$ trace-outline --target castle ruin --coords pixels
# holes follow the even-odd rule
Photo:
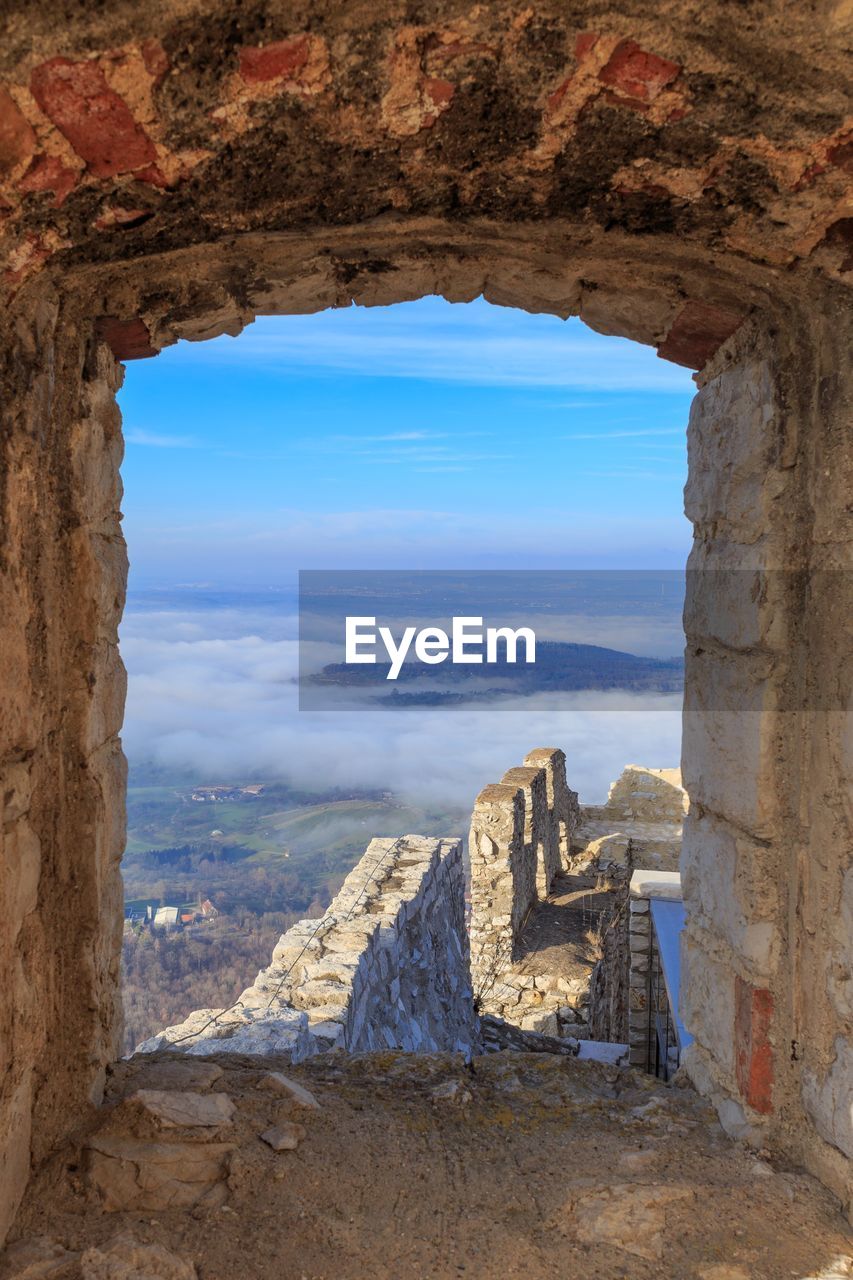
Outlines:
[[[0,1239],[10,1230],[29,1180],[99,1108],[120,1043],[119,971],[125,767],[120,741],[125,679],[117,642],[128,564],[120,520],[121,421],[115,400],[124,360],[151,357],[169,343],[237,333],[256,316],[398,302],[431,294],[579,317],[597,330],[639,341],[696,372],[685,505],[695,531],[687,578],[683,777],[684,1020],[693,1040],[685,1070],[730,1132],[810,1173],[850,1208],[853,997],[849,695],[851,589],[849,4],[828,0],[809,6],[671,2],[643,12],[632,6],[441,3],[302,7],[270,2],[18,4],[6,5],[0,92],[0,217],[4,403],[0,455],[0,756],[3,876],[0,921]],[[494,784],[495,811],[481,839],[511,850],[508,884],[495,891],[509,941],[518,934],[515,881],[530,904],[556,870],[555,798],[530,774]],[[535,843],[516,794],[550,816]]]

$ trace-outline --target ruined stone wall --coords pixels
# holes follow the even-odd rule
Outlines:
[[[690,921],[686,951],[686,1019],[697,1040],[691,1071],[730,1125],[775,1141],[843,1193],[850,1142],[845,1104],[850,1032],[850,835],[843,707],[851,683],[839,620],[848,611],[850,530],[845,495],[851,486],[842,294],[815,284],[813,292],[756,318],[710,365],[692,420],[689,510],[698,531],[689,584],[684,779],[692,800],[685,841],[685,894]],[[32,1160],[86,1116],[118,1043],[119,857],[123,842],[123,764],[117,740],[125,684],[115,642],[126,564],[118,517],[120,437],[113,395],[121,375],[92,316],[145,307],[169,335],[206,336],[242,322],[252,311],[237,299],[232,281],[251,269],[254,306],[264,277],[268,308],[299,311],[353,299],[384,302],[429,291],[460,297],[500,278],[500,298],[552,310],[581,267],[560,260],[555,231],[533,232],[529,247],[494,229],[486,247],[464,229],[421,225],[415,232],[386,228],[336,232],[337,252],[321,251],[324,237],[245,241],[216,259],[193,252],[80,276],[70,291],[28,286],[5,321],[0,547],[4,881],[2,1018],[5,1061],[0,1096],[4,1223],[13,1211]],[[337,266],[366,242],[398,271],[358,274],[344,286]],[[638,293],[621,273],[638,270],[629,252],[611,276],[639,307]],[[669,298],[658,260],[648,267],[648,279]],[[679,278],[695,288],[699,269],[688,264]],[[601,249],[585,265],[602,270]],[[613,327],[637,333],[629,318]]]
[[[117,648],[117,627],[124,599],[126,553],[119,522],[121,438],[119,414],[113,399],[122,375],[107,349],[88,352],[84,333],[65,324],[61,304],[46,292],[6,335],[0,347],[5,389],[0,437],[0,1108],[0,1238],[2,1242],[31,1167],[97,1101],[106,1063],[117,1054],[120,1041],[119,960],[122,913],[119,861],[124,845],[124,764],[118,737],[123,712],[124,674]]]
[[[302,920],[282,936],[274,951],[271,965],[260,973],[231,1010],[200,1010],[143,1043],[141,1053],[169,1047],[194,1055],[228,1052],[244,1054],[286,1053],[294,1062],[338,1047],[352,1053],[392,1048],[413,1052],[456,1051],[471,1056],[480,1040],[472,998],[468,941],[464,915],[465,880],[461,841],[408,836],[395,839],[374,839],[321,920]]]
[[[657,769],[636,765],[628,765],[610,787],[606,806],[582,805],[574,832],[571,851],[573,865],[606,865],[654,867],[664,870],[676,870],[679,864],[684,816],[688,807],[687,795],[681,784],[680,770],[671,768]]]
[[[524,923],[537,898],[546,896],[566,857],[577,810],[577,795],[566,786],[565,755],[560,749],[540,748],[528,753],[523,766],[508,770],[500,783],[487,786],[479,793],[473,810],[469,841],[471,872],[471,960],[475,994],[490,1001],[485,992],[501,988],[501,974],[510,967]]]
[[[690,417],[687,511],[695,526],[685,613],[687,648],[682,772],[690,799],[683,844],[683,889],[688,915],[683,1016],[697,1043],[688,1052],[689,1068],[700,1088],[712,1096],[729,1131],[777,1142],[847,1198],[853,1144],[849,1100],[853,1093],[853,933],[849,927],[853,840],[849,714],[851,650],[840,621],[851,616],[851,492],[849,312],[839,297],[828,294],[824,314],[792,313],[772,333],[751,326],[724,348],[705,374]]]
[[[631,918],[628,897],[628,880],[617,891],[618,903],[606,923],[601,936],[601,957],[594,966],[590,979],[589,1006],[589,1035],[595,1041],[628,1043],[628,1024],[630,969],[630,946],[629,925]]]

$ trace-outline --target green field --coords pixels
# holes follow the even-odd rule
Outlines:
[[[407,805],[388,795],[310,797],[270,783],[260,796],[220,801],[192,801],[192,786],[131,786],[128,791],[128,837],[123,867],[127,903],[154,899],[174,904],[211,896],[223,910],[238,906],[260,913],[271,910],[304,910],[313,900],[328,901],[373,837],[416,833],[460,836],[467,825],[467,814],[440,808],[428,809]]]

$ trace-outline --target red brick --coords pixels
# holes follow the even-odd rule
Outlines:
[[[157,160],[154,145],[134,118],[126,102],[109,87],[101,67],[94,61],[76,62],[60,57],[37,66],[32,73],[30,87],[40,107],[66,138],[94,176],[105,177],[133,171]]]
[[[598,32],[583,32],[576,37],[574,50],[576,61],[582,61],[597,43],[599,38]]]
[[[709,361],[721,344],[731,336],[743,320],[743,315],[701,301],[689,300],[684,306],[674,321],[665,340],[656,350],[659,357],[698,371]]]
[[[240,51],[240,74],[247,83],[263,83],[282,78],[293,78],[304,68],[308,61],[310,50],[308,35],[302,35],[278,42],[261,47],[246,47]]]
[[[632,40],[624,40],[616,47],[607,63],[599,73],[599,79],[627,97],[646,102],[653,100],[680,75],[681,65],[646,51]]]
[[[139,318],[124,320],[111,316],[105,316],[98,319],[95,326],[96,336],[109,345],[115,358],[122,361],[153,357],[159,353],[151,346],[149,333],[143,321]]]
[[[0,86],[0,174],[9,172],[32,156],[36,145],[35,133],[6,89]]]
[[[738,976],[735,985],[735,1023],[734,1030],[736,1079],[742,1098],[754,1110],[764,1115],[773,1110],[772,1097],[774,1078],[773,1051],[769,1036],[774,1007],[772,994],[768,989],[756,988]]]
[[[834,166],[840,168],[849,173],[853,173],[853,138],[849,138],[838,143],[827,151],[827,159]]]
[[[18,185],[21,192],[36,192],[51,191],[56,195],[55,204],[59,207],[76,184],[79,176],[77,171],[65,165],[58,156],[39,155],[34,161]]]
[[[601,99],[610,104],[635,111],[641,113],[648,113],[649,109],[649,104],[638,99],[632,98],[628,98],[621,94],[608,90],[602,92]]]
[[[445,80],[432,78],[425,81],[424,91],[436,107],[444,106],[452,100],[455,92],[455,85]]]

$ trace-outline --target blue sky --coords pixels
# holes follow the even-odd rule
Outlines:
[[[681,510],[686,467],[685,428],[694,387],[689,372],[659,360],[650,348],[594,333],[579,323],[475,303],[460,306],[429,298],[391,308],[329,310],[312,316],[262,318],[239,335],[196,344],[181,342],[153,360],[129,364],[120,396],[127,446],[123,472],[132,587],[202,582],[243,586],[284,585],[296,568],[413,567],[681,567],[689,545],[689,528]]]

